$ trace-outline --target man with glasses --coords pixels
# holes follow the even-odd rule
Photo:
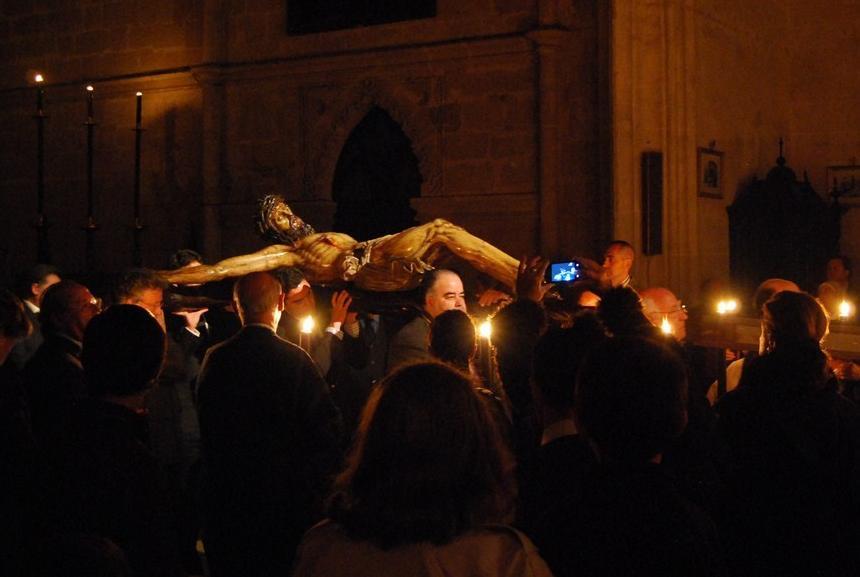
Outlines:
[[[686,338],[686,323],[688,316],[686,307],[670,290],[660,287],[653,287],[639,291],[645,315],[657,328],[663,328],[663,321],[667,321],[668,330],[680,342],[684,342]]]

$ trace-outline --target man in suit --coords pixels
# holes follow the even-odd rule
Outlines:
[[[29,336],[19,341],[13,348],[9,355],[8,361],[18,370],[22,370],[26,364],[35,353],[43,341],[39,320],[40,308],[42,297],[47,288],[61,280],[59,272],[55,267],[45,264],[37,264],[24,272],[18,280],[18,294],[25,306],[25,311],[28,316],[33,329]]]
[[[59,426],[63,416],[71,409],[75,402],[87,396],[81,357],[83,335],[88,323],[101,309],[100,301],[94,297],[87,287],[70,280],[63,280],[47,289],[41,301],[41,319],[44,341],[25,367],[23,375],[32,414],[34,432],[38,435],[45,433],[45,428]]]
[[[284,308],[284,293],[278,279],[267,271],[244,276],[235,283],[233,300],[244,327],[235,336],[207,351],[199,377],[198,398],[203,455],[206,472],[204,495],[204,541],[212,575],[218,576],[288,575],[301,536],[320,516],[322,498],[327,490],[326,478],[339,465],[342,431],[340,416],[331,400],[328,387],[313,362],[304,351],[274,334]]]
[[[462,281],[457,273],[444,269],[435,269],[424,274],[421,286],[423,292],[422,313],[408,323],[393,336],[390,342],[388,355],[387,370],[390,371],[398,366],[411,362],[431,359],[428,340],[431,320],[446,310],[457,309],[467,312],[464,289]]]

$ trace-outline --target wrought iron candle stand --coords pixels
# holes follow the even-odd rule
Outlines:
[[[36,79],[37,85],[37,110],[34,117],[37,127],[37,217],[33,224],[37,231],[37,241],[38,261],[44,263],[50,262],[50,251],[47,234],[48,224],[44,208],[44,195],[45,191],[44,178],[44,122],[48,117],[44,112],[44,91],[41,85],[43,79],[41,75],[37,75]]]
[[[86,250],[85,254],[86,262],[86,269],[88,273],[92,273],[94,269],[94,234],[98,227],[94,218],[94,203],[93,186],[94,182],[93,173],[93,161],[94,153],[93,149],[94,137],[94,130],[97,124],[94,120],[93,107],[93,86],[87,86],[87,120],[84,124],[87,132],[87,221],[83,229],[86,234]]]
[[[134,131],[135,133],[135,155],[134,178],[134,195],[133,199],[134,211],[133,236],[134,237],[133,260],[133,265],[139,267],[143,265],[142,253],[142,233],[145,228],[141,221],[140,212],[140,173],[141,151],[141,137],[144,130],[141,126],[142,104],[142,93],[137,91],[136,98],[136,119]]]

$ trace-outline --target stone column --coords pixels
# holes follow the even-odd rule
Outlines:
[[[697,223],[694,65],[695,51],[693,0],[614,0],[612,17],[613,181],[613,236],[630,241],[635,247],[642,247],[640,155],[646,151],[661,151],[663,155],[663,254],[651,256],[637,255],[635,273],[638,286],[667,286],[683,298],[691,299],[698,286],[698,230]]]
[[[228,187],[226,148],[226,96],[222,68],[227,56],[227,0],[204,0],[203,63],[194,69],[193,74],[201,89],[202,112],[201,116],[202,130],[201,138],[202,156],[202,247],[204,258],[211,262],[224,257],[222,253],[221,222],[220,208]]]
[[[561,157],[563,149],[560,136],[559,102],[561,97],[561,77],[559,73],[559,52],[569,33],[565,30],[555,28],[535,30],[527,35],[535,44],[536,49],[537,131],[537,156],[538,162],[536,187],[540,204],[539,213],[540,220],[538,245],[540,254],[553,258],[559,256],[559,224],[558,220],[562,161]]]

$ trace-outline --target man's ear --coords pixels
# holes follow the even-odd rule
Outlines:
[[[276,310],[283,312],[285,308],[285,303],[286,295],[283,291],[279,294],[278,301],[278,309]]]

